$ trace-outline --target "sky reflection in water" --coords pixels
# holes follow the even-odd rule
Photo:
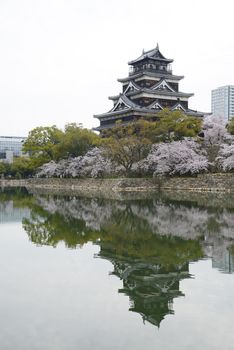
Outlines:
[[[193,201],[175,196],[156,195],[150,199],[109,200],[94,198],[81,198],[72,196],[32,195],[22,190],[0,193],[0,279],[2,283],[0,294],[0,346],[5,349],[94,349],[148,349],[157,346],[167,349],[232,349],[234,338],[232,330],[233,315],[234,259],[234,208],[232,198],[196,197]]]

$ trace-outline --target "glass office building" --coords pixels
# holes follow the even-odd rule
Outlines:
[[[14,157],[18,157],[22,155],[22,148],[23,144],[26,139],[25,137],[2,136],[1,136],[0,137],[0,160],[5,161],[10,163],[12,162]]]
[[[234,117],[234,85],[228,85],[226,86],[220,87],[216,89],[212,90],[212,95],[211,104],[212,114],[215,116],[222,117],[226,122],[229,120]]]

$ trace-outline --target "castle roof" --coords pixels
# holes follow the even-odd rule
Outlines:
[[[126,116],[132,113],[143,116],[149,114],[149,112],[151,116],[156,116],[158,111],[163,109],[163,107],[157,101],[150,104],[148,107],[140,106],[135,103],[131,100],[125,95],[124,94],[120,94],[117,102],[112,109],[108,112],[96,115],[94,115],[94,118],[98,118],[100,120],[113,120],[117,117],[115,116]],[[199,117],[203,117],[204,113],[203,112],[199,112],[191,109],[185,109],[179,102],[175,101],[175,105],[170,109],[173,110],[180,109],[184,111],[187,115]]]
[[[100,120],[100,126],[94,129],[99,131],[113,127],[116,121],[121,121],[121,124],[126,124],[132,121],[142,118],[147,118],[150,120],[157,120],[159,111],[165,108],[172,110],[180,110],[187,115],[195,117],[203,117],[204,113],[189,109],[188,104],[188,100],[194,94],[179,91],[179,81],[184,77],[173,75],[170,63],[174,60],[165,58],[160,51],[158,45],[154,49],[147,51],[143,51],[142,55],[136,59],[129,62],[130,68],[129,77],[117,80],[122,83],[122,93],[108,98],[113,101],[114,105],[110,111],[93,116]]]
[[[150,71],[146,70],[142,70],[141,72],[138,72],[127,77],[117,79],[118,82],[124,83],[134,79],[142,78],[147,79],[158,79],[165,78],[165,72],[163,73]],[[184,78],[184,76],[182,75],[173,75],[171,74],[167,76],[167,79],[175,81],[178,81]]]
[[[156,48],[153,49],[145,52],[143,49],[142,55],[137,58],[138,59],[133,60],[128,63],[129,65],[133,65],[144,60],[148,60],[149,59],[151,60],[164,62],[169,63],[173,62],[173,59],[168,59],[163,56],[159,49],[158,43],[156,47]]]
[[[157,97],[155,96],[160,96],[161,98],[168,96],[172,98],[178,98],[183,97],[188,98],[193,96],[194,95],[193,93],[175,92],[170,91],[166,90],[154,90],[146,88],[143,88],[139,91],[134,91],[127,93],[129,94],[127,95],[132,97],[138,95],[147,94],[152,96],[152,98]],[[117,100],[121,94],[118,95],[109,97],[110,100]]]

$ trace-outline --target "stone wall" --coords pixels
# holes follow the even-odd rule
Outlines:
[[[221,173],[217,174],[201,174],[196,177],[174,177],[168,178],[164,180],[162,178],[161,188],[169,190],[179,190],[202,191],[234,191],[234,174],[228,174]]]
[[[123,191],[156,191],[160,189],[165,190],[170,190],[197,191],[195,192],[204,191],[210,191],[215,192],[217,191],[234,192],[234,174],[202,174],[195,177],[178,177],[144,178],[129,178],[107,179],[68,179],[50,178],[46,179],[42,178],[36,179],[37,178],[21,180],[8,180],[0,179],[0,187],[21,187],[46,189],[69,190],[83,192],[107,192],[112,191],[116,192]]]

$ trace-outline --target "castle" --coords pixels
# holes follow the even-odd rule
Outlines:
[[[101,131],[113,127],[117,121],[121,121],[122,125],[141,118],[149,118],[152,120],[157,119],[157,113],[164,108],[168,108],[172,111],[177,110],[183,111],[186,115],[199,117],[203,117],[204,113],[189,109],[188,104],[188,100],[194,93],[187,93],[179,91],[179,82],[184,76],[173,75],[171,65],[173,59],[165,58],[160,51],[157,43],[156,48],[142,53],[140,57],[129,62],[130,69],[128,77],[117,80],[122,84],[122,93],[108,98],[113,101],[113,108],[108,112],[93,116],[99,119],[101,125],[94,130]]]

